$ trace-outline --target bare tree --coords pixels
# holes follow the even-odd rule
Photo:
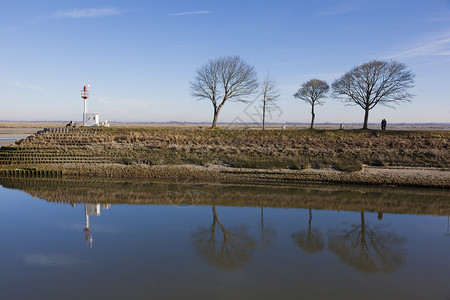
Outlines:
[[[266,76],[263,80],[260,87],[261,88],[262,104],[262,117],[263,131],[265,128],[265,124],[266,114],[271,112],[276,107],[276,103],[280,95],[278,91],[278,85],[275,79],[270,76],[269,72],[267,72]]]
[[[406,252],[402,245],[405,243],[405,238],[398,235],[394,232],[384,230],[385,228],[378,226],[370,227],[365,220],[365,214],[362,210],[361,215],[361,223],[351,225],[351,229],[347,229],[341,230],[337,229],[333,229],[328,232],[329,237],[328,248],[339,256],[341,262],[345,263],[357,270],[367,273],[387,272],[392,273],[403,264]]]
[[[199,99],[208,99],[213,103],[214,112],[212,128],[216,128],[219,113],[225,102],[229,100],[246,102],[248,96],[257,91],[258,87],[257,77],[255,69],[244,61],[238,56],[226,56],[213,59],[201,67],[196,71],[196,75],[194,81],[190,82],[190,86],[191,94]]]
[[[414,86],[414,75],[411,70],[407,70],[404,64],[394,61],[384,61],[374,60],[354,68],[335,81],[332,85],[333,97],[341,99],[354,105],[359,105],[365,112],[363,129],[367,129],[369,111],[379,103],[386,106],[392,107],[391,104],[397,104],[401,102],[409,102],[415,96],[406,91]]]
[[[313,229],[311,225],[312,221],[312,211],[309,207],[309,216],[308,229],[300,231],[291,235],[291,237],[296,244],[307,253],[312,254],[317,253],[323,250],[325,246],[325,243],[321,232],[317,229]]]
[[[207,260],[209,264],[224,269],[238,269],[250,261],[252,257],[252,251],[255,246],[255,243],[248,233],[245,227],[242,226],[227,228],[223,225],[219,219],[215,205],[212,205],[213,217],[213,221],[210,227],[211,228],[203,227],[198,228],[191,236],[192,242],[197,254]]]
[[[304,101],[309,103],[311,106],[311,110],[312,118],[311,122],[310,129],[313,129],[315,117],[315,110],[314,112],[315,105],[323,105],[323,101],[320,100],[325,97],[329,90],[329,85],[324,81],[317,79],[312,79],[302,84],[300,89],[294,94],[294,97],[298,98]]]

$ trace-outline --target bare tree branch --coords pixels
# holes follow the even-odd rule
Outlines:
[[[382,61],[374,60],[354,68],[335,81],[332,85],[333,97],[342,100],[351,104],[358,105],[365,110],[365,115],[363,129],[367,129],[369,111],[375,107],[378,103],[390,107],[394,104],[411,101],[414,95],[407,92],[408,89],[414,87],[414,75],[411,70],[407,70],[404,64],[394,61]]]
[[[270,76],[268,71],[260,86],[261,91],[262,105],[262,115],[263,131],[265,128],[265,124],[266,114],[273,110],[276,107],[277,101],[280,96],[278,89],[278,85],[275,79]]]
[[[315,114],[314,109],[315,105],[321,105],[324,103],[321,99],[325,97],[329,90],[329,85],[324,81],[317,79],[312,79],[300,85],[301,87],[293,96],[302,100],[310,104],[311,106],[311,110],[312,118],[311,122],[310,129],[313,129]]]
[[[245,62],[238,56],[229,56],[225,57],[221,57],[211,60],[197,70],[194,80],[190,84],[191,95],[199,99],[208,99],[213,103],[214,113],[212,128],[216,127],[219,112],[227,100],[245,102],[248,96],[257,91],[258,87],[256,72],[253,67]]]

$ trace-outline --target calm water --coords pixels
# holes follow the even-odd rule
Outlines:
[[[450,241],[449,230],[450,198],[447,191],[319,187],[279,187],[123,182],[119,183],[82,181],[20,180],[15,181],[0,179],[0,237],[0,299],[267,299],[450,299]]]

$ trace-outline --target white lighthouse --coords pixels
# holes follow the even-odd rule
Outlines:
[[[89,98],[90,86],[90,79],[88,78],[86,83],[81,91],[81,97],[84,101],[83,125],[84,126],[98,126],[100,125],[100,121],[99,114],[97,113],[88,113],[87,110],[87,99]]]

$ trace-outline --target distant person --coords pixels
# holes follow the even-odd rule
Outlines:
[[[386,130],[387,121],[384,119],[381,121],[381,128],[382,130]]]

